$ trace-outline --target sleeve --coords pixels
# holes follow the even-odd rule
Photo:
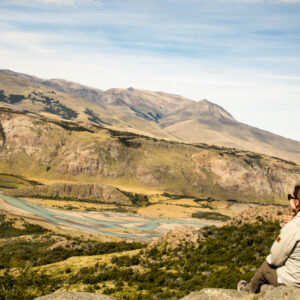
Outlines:
[[[283,227],[279,235],[276,240],[273,244],[271,248],[271,253],[267,256],[266,260],[268,264],[278,267],[282,266],[293,250],[297,242],[298,242],[297,237],[298,235],[295,229],[295,225],[291,222],[290,222]]]

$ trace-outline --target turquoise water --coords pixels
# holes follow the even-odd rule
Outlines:
[[[138,239],[152,239],[161,235],[160,233],[154,231],[162,224],[178,224],[202,226],[208,225],[200,222],[181,219],[166,219],[148,218],[136,216],[131,216],[124,214],[118,214],[118,218],[122,220],[113,220],[113,218],[116,219],[116,215],[111,215],[112,220],[99,220],[88,218],[73,216],[62,213],[64,211],[59,209],[49,210],[47,208],[33,204],[27,201],[13,197],[4,195],[0,192],[1,198],[9,204],[31,213],[46,220],[47,221],[55,225],[63,224],[69,227],[83,231],[121,237],[121,238]],[[138,230],[143,232],[142,234],[138,233],[134,234],[121,232],[112,232],[104,229],[125,230],[123,229],[134,230]],[[97,216],[111,216],[108,213],[103,214],[98,212]],[[87,223],[83,225],[81,222]]]

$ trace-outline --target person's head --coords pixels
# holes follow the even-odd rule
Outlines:
[[[300,183],[299,185],[295,185],[293,193],[294,198],[298,198],[296,199],[300,200]]]
[[[290,206],[293,212],[298,213],[300,210],[300,185],[295,185],[292,195],[294,197],[290,199]]]

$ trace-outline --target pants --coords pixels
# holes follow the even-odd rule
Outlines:
[[[271,266],[265,261],[258,270],[250,282],[245,288],[246,291],[253,293],[257,293],[260,291],[260,287],[265,284],[270,284],[276,287],[283,284],[278,283],[278,278],[276,270],[276,267]]]

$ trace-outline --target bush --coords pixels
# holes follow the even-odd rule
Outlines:
[[[196,212],[191,215],[193,219],[194,218],[207,219],[212,220],[227,221],[231,219],[230,217],[219,213],[213,212]]]

